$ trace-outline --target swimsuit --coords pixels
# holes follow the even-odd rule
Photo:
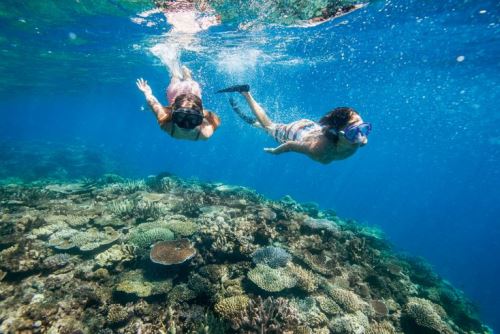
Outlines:
[[[269,130],[270,135],[274,137],[276,141],[280,143],[284,143],[290,141],[302,141],[308,134],[308,136],[315,132],[319,134],[323,134],[323,127],[317,123],[313,121],[306,119],[303,119],[287,124],[274,124]]]
[[[196,137],[194,139],[196,142],[199,138],[201,133],[201,126],[198,126],[192,129],[183,129],[179,127],[179,129],[184,130],[184,133],[190,133],[194,131],[197,131]],[[178,127],[175,123],[172,122],[171,132],[170,133],[173,138],[174,134],[174,133]]]
[[[192,94],[198,96],[201,100],[201,95],[202,91],[198,83],[190,78],[186,80],[182,80],[174,83],[168,86],[167,91],[167,98],[171,106],[174,102],[176,97],[180,95],[187,94]]]

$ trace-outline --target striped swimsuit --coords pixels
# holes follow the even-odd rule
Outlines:
[[[315,122],[307,119],[302,119],[300,120],[286,124],[281,124],[279,123],[275,124],[268,130],[270,135],[274,137],[276,141],[280,143],[284,143],[290,141],[302,141],[305,136],[315,133],[319,135],[323,134],[323,130],[322,126]]]

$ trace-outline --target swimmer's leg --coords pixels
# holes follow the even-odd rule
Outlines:
[[[182,72],[183,80],[192,80],[192,71],[184,65],[183,64],[181,68]]]
[[[251,125],[257,127],[261,127],[260,123],[257,120],[257,119],[251,117],[243,113],[236,102],[232,97],[231,99],[230,97],[229,102],[233,110],[242,120]]]
[[[267,115],[263,108],[256,102],[250,92],[242,92],[241,94],[244,96],[249,106],[263,128],[269,131],[273,129],[274,124],[271,120]]]

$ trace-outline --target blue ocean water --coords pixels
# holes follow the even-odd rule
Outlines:
[[[164,90],[169,80],[167,70],[149,51],[150,47],[162,41],[170,28],[165,23],[150,27],[134,24],[128,16],[77,18],[65,24],[41,26],[32,31],[3,26],[2,75],[0,139],[20,142],[36,140],[50,147],[56,143],[80,144],[104,150],[120,161],[120,171],[128,176],[141,177],[166,171],[182,176],[247,186],[272,198],[290,195],[298,201],[313,202],[364,223],[379,226],[398,249],[426,258],[441,275],[463,290],[479,307],[486,323],[499,330],[500,293],[498,288],[500,243],[500,136],[498,104],[500,100],[500,46],[499,31],[500,5],[495,1],[441,1],[432,3],[413,0],[377,1],[363,9],[328,23],[310,28],[271,26],[239,31],[236,24],[226,24],[197,34],[191,44],[195,46],[182,52],[181,61],[191,68],[204,89],[204,105],[221,116],[222,126],[210,141],[193,143],[173,140],[160,130],[145,103],[134,82],[139,77],[146,78],[159,98],[165,103]],[[276,144],[264,133],[245,124],[233,114],[225,96],[215,94],[216,90],[235,83],[250,83],[255,97],[276,121],[285,122],[301,118],[317,119],[336,106],[353,106],[374,128],[369,144],[347,160],[323,166],[297,154],[269,155],[262,149]],[[85,40],[85,44],[71,43],[72,35]]]

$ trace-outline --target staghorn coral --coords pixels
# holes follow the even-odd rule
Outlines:
[[[178,240],[162,241],[155,244],[150,252],[150,260],[155,263],[163,265],[171,265],[180,264],[192,258],[196,253],[196,249],[192,245],[189,239],[180,239]]]
[[[250,300],[248,296],[243,295],[236,296],[225,298],[216,303],[214,307],[215,312],[225,319],[230,320],[242,313],[246,312],[249,305]]]
[[[255,299],[251,299],[248,303],[248,307],[232,317],[231,322],[231,328],[235,331],[242,333],[282,333],[288,331],[292,331],[300,325],[299,317],[295,308],[291,306],[287,300],[283,298],[268,298],[264,300],[260,296]]]
[[[263,264],[273,268],[285,267],[291,259],[291,255],[287,253],[284,249],[277,247],[270,246],[259,249],[252,254],[252,258],[255,264]]]
[[[270,292],[278,292],[296,286],[297,280],[289,271],[283,268],[275,269],[265,265],[259,264],[256,267],[248,272],[248,278],[256,285],[263,290]]]

